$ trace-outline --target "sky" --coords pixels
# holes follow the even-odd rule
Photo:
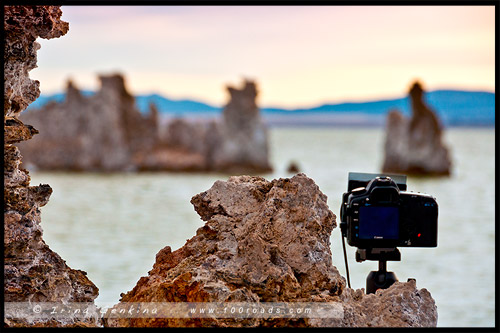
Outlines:
[[[404,96],[414,80],[420,80],[425,90],[452,89],[495,91],[495,15],[493,6],[62,6],[62,19],[70,23],[69,32],[61,38],[49,40],[37,39],[42,46],[38,53],[38,68],[29,73],[32,78],[40,80],[42,95],[63,91],[69,78],[81,89],[97,90],[99,86],[98,74],[124,73],[129,91],[134,94],[158,93],[173,99],[193,99],[221,106],[228,100],[227,85],[240,86],[245,78],[255,80],[259,89],[258,103],[263,106],[290,107],[310,107],[325,103],[371,100]]]

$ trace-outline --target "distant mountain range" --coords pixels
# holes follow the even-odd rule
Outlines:
[[[279,126],[300,125],[307,125],[312,126],[316,125],[329,126],[335,125],[366,126],[380,126],[384,124],[387,112],[395,108],[401,110],[405,115],[410,115],[410,105],[408,97],[361,102],[325,104],[309,108],[291,109],[262,107],[261,110],[264,120],[271,125]],[[445,126],[495,126],[495,94],[490,92],[447,90],[437,90],[425,93],[425,100],[434,109]],[[143,112],[147,112],[150,103],[154,103],[164,117],[194,117],[213,118],[221,113],[222,107],[211,105],[193,100],[176,100],[167,98],[158,94],[136,95],[137,107]],[[41,95],[35,102],[31,104],[30,108],[38,108],[50,101],[64,101],[65,93],[50,95]],[[93,91],[81,91],[85,95],[92,95]]]

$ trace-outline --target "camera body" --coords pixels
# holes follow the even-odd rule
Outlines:
[[[406,176],[392,175],[383,175],[359,173],[349,173],[348,192],[344,193],[342,203],[340,215],[341,221],[340,225],[343,236],[347,238],[348,244],[363,249],[393,249],[397,247],[437,247],[437,231],[438,205],[434,197],[430,195],[406,191]]]

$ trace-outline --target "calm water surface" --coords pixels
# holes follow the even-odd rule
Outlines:
[[[54,191],[48,204],[42,208],[42,226],[47,244],[64,258],[70,267],[87,271],[89,277],[101,290],[96,302],[100,305],[118,302],[120,293],[131,290],[141,276],[145,276],[152,267],[157,251],[168,245],[174,250],[182,246],[204,224],[189,202],[192,196],[208,189],[218,179],[228,179],[227,175],[150,173],[136,174],[76,174],[31,172],[32,184],[49,183]],[[415,277],[418,287],[428,289],[436,301],[438,309],[438,326],[494,326],[494,283],[495,227],[494,223],[495,171],[494,154],[495,134],[493,129],[448,129],[444,139],[450,147],[454,165],[453,176],[441,178],[408,178],[408,189],[435,195],[439,205],[439,239],[437,248],[401,248],[402,262],[388,262],[388,269],[395,272],[401,282]],[[382,162],[384,134],[381,129],[299,128],[271,129],[271,154],[275,172],[263,176],[268,179],[291,176],[285,171],[291,161],[297,162],[304,173],[313,179],[327,196],[330,209],[338,216],[342,193],[346,190],[348,171],[378,173]],[[356,263],[354,258],[355,248],[348,247],[351,282],[353,288],[363,288],[369,271],[377,269],[377,262]],[[333,262],[345,277],[345,270],[339,228],[335,228],[331,238]]]

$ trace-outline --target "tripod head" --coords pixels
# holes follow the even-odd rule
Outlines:
[[[366,260],[379,261],[401,261],[401,256],[400,251],[396,248],[370,248],[366,249],[358,248],[356,252],[356,261],[361,262]]]
[[[385,248],[363,249],[358,248],[356,252],[356,261],[361,262],[367,260],[379,261],[379,267],[378,271],[371,271],[366,280],[366,294],[375,293],[379,289],[388,289],[393,283],[398,281],[398,280],[394,272],[387,272],[387,261],[401,261],[401,254],[397,248]]]

